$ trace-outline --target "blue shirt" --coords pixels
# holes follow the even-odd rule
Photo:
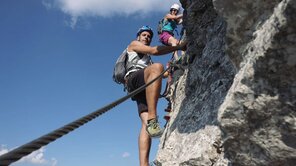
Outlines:
[[[172,19],[168,20],[164,20],[164,24],[162,30],[163,31],[167,31],[173,33],[173,32],[177,26],[177,22],[174,20],[170,20]]]

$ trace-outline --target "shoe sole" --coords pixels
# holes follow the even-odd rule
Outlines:
[[[149,133],[146,129],[146,133],[150,136],[148,137],[155,138],[160,138],[162,135],[164,131],[163,130],[159,133],[161,134],[153,135],[149,134]]]

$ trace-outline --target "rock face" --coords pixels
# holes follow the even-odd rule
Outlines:
[[[158,152],[154,164],[160,166],[217,165],[243,165],[247,166],[258,165],[296,165],[296,0],[271,0],[267,1],[247,0],[200,0],[196,1],[182,0],[181,2],[184,8],[184,25],[187,34],[188,46],[186,55],[190,63],[184,66],[184,71],[178,69],[175,73],[170,98],[172,102],[173,111],[171,119],[168,123],[165,132],[161,138]]]

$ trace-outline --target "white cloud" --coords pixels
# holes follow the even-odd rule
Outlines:
[[[51,159],[52,163],[51,161],[51,166],[56,166],[57,164],[57,160],[54,158]]]
[[[130,153],[126,152],[125,151],[122,155],[123,158],[126,158],[130,156]]]
[[[6,147],[5,145],[1,145],[0,150],[0,155],[2,155],[8,152],[9,151]]]
[[[46,0],[41,1],[45,7],[49,9],[52,6],[59,9],[63,12],[71,17],[71,26],[75,26],[77,22],[78,18],[85,17],[103,17],[122,16],[126,16],[135,15],[144,17],[154,12],[164,12],[169,10],[170,6],[174,3],[178,3],[178,0],[56,0],[52,1]]]
[[[45,150],[43,146],[42,148],[33,152],[27,156],[22,158],[19,162],[27,162],[35,164],[46,164],[47,162],[48,161],[44,159],[44,152]]]
[[[45,0],[43,0],[42,3],[46,8],[47,9],[51,9],[53,7],[51,3]]]
[[[26,156],[22,158],[18,161],[15,163],[22,163],[24,162],[36,165],[56,166],[57,164],[57,160],[54,158],[53,157],[50,161],[44,158],[45,147],[44,149],[44,147],[40,148],[40,149],[33,152],[27,156]],[[4,154],[14,149],[7,149],[5,145],[1,145],[0,150],[0,155]]]

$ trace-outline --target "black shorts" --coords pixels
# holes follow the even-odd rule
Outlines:
[[[128,92],[131,92],[137,89],[145,84],[144,75],[144,69],[141,69],[137,71],[132,73],[128,76],[127,84],[127,88]],[[136,101],[137,103],[139,116],[141,112],[147,112],[148,110],[148,108],[146,98],[146,93],[145,89],[139,93],[133,97],[132,96],[132,100]]]

